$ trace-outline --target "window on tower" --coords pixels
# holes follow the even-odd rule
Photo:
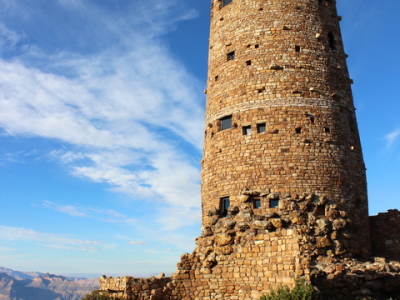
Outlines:
[[[220,119],[220,130],[223,130],[228,129],[232,127],[232,115],[228,115],[230,116],[226,116]]]
[[[229,61],[235,59],[235,51],[230,51],[232,52],[227,53],[227,60]]]
[[[247,125],[249,126],[243,126],[242,129],[243,135],[251,135],[251,125]]]
[[[222,0],[222,7],[226,6],[227,5],[233,1],[231,0]]]
[[[257,133],[262,133],[266,131],[266,123],[261,123],[257,124]]]
[[[279,200],[277,199],[270,199],[270,208],[275,208],[279,207]]]
[[[228,210],[230,205],[230,201],[229,197],[224,197],[220,199],[220,216],[223,217],[227,217],[228,215]]]
[[[336,45],[335,38],[332,32],[329,32],[328,35],[328,41],[329,47],[333,50],[337,49],[336,48]]]

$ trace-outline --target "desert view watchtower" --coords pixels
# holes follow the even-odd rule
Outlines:
[[[394,210],[369,218],[365,171],[346,61],[339,25],[340,18],[337,14],[335,0],[212,0],[204,148],[202,164],[202,233],[196,240],[196,248],[191,254],[183,254],[173,276],[144,279],[131,277],[117,278],[101,277],[101,289],[129,299],[148,300],[209,300],[213,299],[258,300],[263,295],[281,284],[293,285],[296,277],[301,276],[310,281],[322,291],[325,299],[360,299],[366,295],[398,298],[400,277],[398,273],[400,263],[386,262],[386,258],[400,260],[400,211]],[[371,264],[371,251],[375,258]]]
[[[350,234],[358,233],[351,248],[353,253],[368,252],[368,230],[364,227],[368,218],[365,170],[355,116],[351,88],[342,41],[335,0],[213,0],[212,5],[211,28],[209,48],[209,61],[204,152],[202,164],[202,188],[203,224],[207,224],[207,211],[218,207],[220,216],[226,215],[229,206],[237,206],[244,202],[252,203],[256,214],[264,214],[269,211],[298,209],[298,207],[285,206],[281,200],[290,197],[295,199],[307,194],[323,202],[335,203],[352,218]],[[318,214],[325,214],[324,205],[320,205]]]

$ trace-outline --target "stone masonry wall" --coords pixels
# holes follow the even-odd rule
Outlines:
[[[203,226],[201,236],[196,239],[197,248],[190,254],[184,254],[177,266],[177,272],[171,277],[158,276],[147,279],[129,277],[111,278],[104,277],[100,279],[101,290],[109,292],[116,296],[122,296],[129,300],[209,300],[213,299],[240,300],[259,300],[260,296],[281,284],[291,286],[297,276],[303,276],[321,290],[325,299],[361,299],[366,296],[387,297],[400,296],[400,262],[388,262],[383,258],[377,258],[373,261],[357,261],[348,250],[348,244],[339,241],[339,237],[347,236],[349,244],[351,237],[346,230],[349,220],[343,211],[338,210],[333,206],[325,206],[326,212],[323,216],[320,210],[321,202],[311,201],[312,197],[305,197],[297,201],[301,209],[290,212],[278,210],[274,212],[260,214],[247,203],[229,209],[229,216],[221,218],[216,210],[212,210],[207,213],[208,225]],[[287,204],[294,200],[286,199]]]
[[[400,260],[400,213],[396,208],[385,213],[380,213],[376,216],[370,216],[370,225],[372,241],[372,253],[376,256],[380,256],[392,259]]]
[[[229,197],[230,205],[241,206],[243,195],[249,192],[261,202],[261,211],[271,209],[270,200],[265,196],[276,193],[284,197],[296,198],[304,193],[312,194],[336,204],[352,218],[347,229],[355,241],[349,250],[356,255],[364,255],[370,253],[368,214],[365,171],[351,90],[351,82],[347,69],[335,1],[301,0],[234,0],[225,6],[220,0],[212,0],[212,12],[210,36],[204,147],[202,166],[202,192],[203,224],[207,225],[206,211],[221,208],[221,200]],[[231,125],[222,129],[223,118],[231,117]]]

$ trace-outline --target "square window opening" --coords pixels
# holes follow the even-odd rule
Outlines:
[[[257,124],[257,133],[261,133],[266,132],[266,123],[261,123]]]
[[[232,52],[227,53],[227,59],[228,61],[236,59],[235,58],[235,51],[230,51]]]
[[[247,60],[249,61],[246,61],[246,65],[248,66],[252,65],[252,61],[251,60]]]
[[[228,129],[232,127],[232,115],[228,115],[230,116],[226,116],[220,119],[220,130],[223,130]]]
[[[243,135],[251,135],[251,125],[247,125],[249,126],[244,126],[242,127],[242,131]]]
[[[258,209],[261,208],[261,199],[259,198],[254,198],[253,201],[253,207],[254,209]]]
[[[222,0],[222,7],[226,6],[227,5],[233,1],[231,0]]]
[[[271,199],[270,202],[270,208],[278,208],[279,206],[279,200],[277,199]]]

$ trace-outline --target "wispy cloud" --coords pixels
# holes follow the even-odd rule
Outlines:
[[[134,245],[141,246],[148,245],[148,243],[143,241],[130,241],[129,243],[130,245]]]
[[[82,211],[81,211],[76,207],[72,205],[62,205],[58,204],[48,201],[43,201],[43,206],[62,212],[71,216],[82,217],[87,217],[88,215]]]
[[[385,136],[386,142],[386,148],[388,149],[392,148],[393,145],[397,142],[400,137],[400,129],[397,129],[393,131]]]
[[[78,217],[91,218],[93,219],[111,223],[123,223],[129,225],[133,225],[137,224],[137,220],[133,218],[127,216],[114,210],[97,207],[86,207],[82,205],[60,204],[45,200],[42,202],[42,206],[47,208],[52,209],[71,216]]]
[[[81,31],[93,30],[93,32],[72,32],[77,35],[73,40],[82,44],[72,52],[67,45],[60,44],[57,52],[49,45],[42,44],[21,48],[27,41],[1,23],[0,32],[9,47],[20,47],[12,59],[0,59],[0,125],[7,134],[15,136],[30,136],[62,141],[67,147],[50,151],[50,157],[66,164],[72,175],[96,182],[107,183],[113,191],[131,195],[135,198],[152,198],[175,207],[199,207],[199,166],[184,154],[188,148],[199,156],[202,142],[203,110],[202,84],[187,71],[172,55],[159,37],[182,21],[197,16],[192,10],[184,9],[175,1],[150,0],[151,4],[140,1],[134,4],[127,1],[122,4],[126,12],[117,20],[113,17],[112,10],[85,1],[71,0],[60,0],[54,3],[55,15],[62,14],[57,2],[75,18],[86,14],[93,27],[80,27]],[[76,216],[84,217],[88,212],[83,212],[72,206],[59,206],[47,203],[51,208]],[[16,3],[9,5],[8,12],[16,15],[25,10]],[[44,18],[34,13],[37,8],[33,5],[26,19]],[[70,33],[64,26],[54,26],[67,38]],[[61,33],[49,30],[49,36]],[[88,48],[92,42],[97,48]],[[130,16],[134,11],[135,19]]]
[[[31,229],[2,226],[0,226],[0,239],[7,241],[25,241],[32,242],[45,243],[44,246],[49,247],[49,245],[53,245],[50,247],[67,248],[85,250],[93,250],[93,248],[101,249],[100,246],[101,243],[97,241],[88,241],[72,238],[64,235],[60,235],[48,233],[44,233],[36,231]],[[96,247],[87,245],[99,245]]]

